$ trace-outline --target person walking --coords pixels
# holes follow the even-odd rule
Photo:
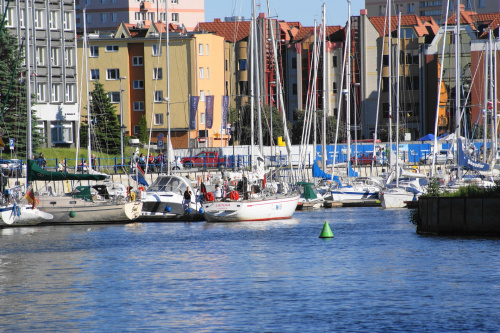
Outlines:
[[[183,201],[184,211],[185,213],[189,213],[189,209],[191,201],[192,193],[190,188],[189,185],[184,193],[184,203]]]

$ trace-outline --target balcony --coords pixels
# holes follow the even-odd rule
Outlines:
[[[140,4],[140,11],[149,11],[151,8],[151,3],[148,1],[142,1]]]

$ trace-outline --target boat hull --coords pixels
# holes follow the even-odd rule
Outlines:
[[[21,205],[14,208],[14,205],[8,205],[0,208],[0,227],[4,227],[25,226],[30,226],[39,224],[46,220],[50,220],[54,217],[52,215],[45,212],[41,211],[37,208],[32,208],[31,206]]]
[[[143,202],[143,206],[141,215],[138,219],[139,221],[150,222],[186,221],[204,221],[205,219],[203,214],[199,212],[202,204],[195,202],[191,202],[189,209],[188,211],[183,202],[183,196],[178,194],[166,192],[161,193],[148,193]]]
[[[293,196],[274,196],[263,199],[253,199],[238,201],[216,201],[203,204],[203,208],[205,217],[208,222],[227,222],[250,221],[259,221],[279,219],[287,219],[291,218],[297,206],[300,196],[296,195]]]
[[[381,206],[384,208],[403,208],[407,206],[405,201],[411,201],[415,199],[415,194],[402,189],[395,188],[397,189],[393,189],[386,191],[382,192],[380,196]]]
[[[142,209],[142,202],[136,201],[125,202],[120,200],[116,201],[87,201],[70,197],[49,197],[45,198],[40,198],[40,202],[38,206],[41,210],[52,215],[54,219],[43,221],[42,224],[76,224],[99,223],[112,223],[125,222],[135,220],[139,217]]]

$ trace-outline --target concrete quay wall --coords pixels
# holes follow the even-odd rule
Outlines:
[[[417,233],[426,234],[457,235],[473,235],[500,236],[500,198],[458,198],[440,197],[428,198],[420,197],[418,207],[419,220],[417,226]]]

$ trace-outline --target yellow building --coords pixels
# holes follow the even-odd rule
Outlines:
[[[170,76],[167,75],[167,59],[165,25],[157,24],[142,28],[122,23],[113,35],[88,35],[88,54],[89,90],[93,89],[92,81],[99,80],[107,91],[112,103],[116,103],[116,110],[118,117],[123,111],[123,123],[126,136],[138,136],[140,119],[144,116],[151,131],[151,141],[156,142],[159,135],[163,135],[165,144],[168,130],[167,105],[170,104],[170,128],[173,148],[180,148],[210,146],[227,146],[228,136],[221,131],[222,109],[222,97],[224,93],[224,39],[213,34],[203,33],[186,33],[182,31],[175,31],[175,27],[171,25],[169,37],[169,62]],[[194,129],[189,130],[189,106],[190,96],[200,96]],[[207,96],[213,96],[213,118],[212,127],[207,126],[206,104]],[[78,46],[79,60],[79,73],[84,73],[85,63],[83,48],[83,38],[80,37]],[[86,110],[86,83],[82,83],[82,110]],[[123,98],[120,98],[120,84]],[[202,136],[206,130],[206,138]],[[168,80],[171,84],[168,90]]]

